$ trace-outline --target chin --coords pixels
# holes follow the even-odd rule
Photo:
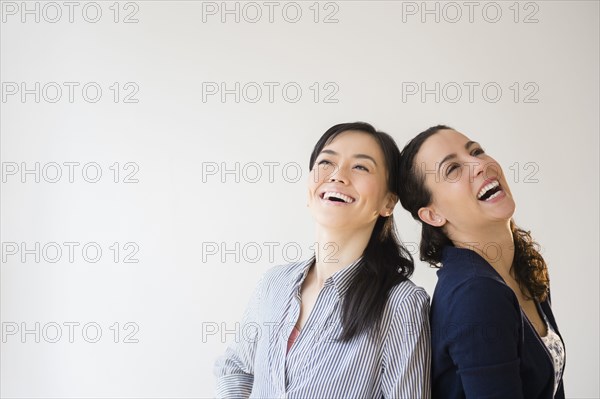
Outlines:
[[[348,218],[334,217],[331,214],[327,217],[322,217],[324,216],[314,218],[315,222],[321,227],[325,229],[330,229],[335,230],[349,227],[348,226]]]
[[[516,208],[514,201],[511,198],[509,201],[505,201],[505,203],[495,209],[494,210],[494,218],[496,218],[502,220],[508,220],[512,219]]]

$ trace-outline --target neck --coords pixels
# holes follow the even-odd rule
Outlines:
[[[370,225],[363,228],[364,229],[350,231],[325,229],[317,226],[315,248],[315,276],[318,284],[322,286],[326,279],[343,268],[362,256],[365,249],[368,243],[374,226]]]
[[[468,232],[462,232],[462,234],[456,234],[457,239],[452,239],[455,246],[474,250],[488,262],[501,276],[506,277],[511,276],[511,269],[514,257],[514,244],[512,232],[510,228],[510,221],[505,223],[489,225],[473,234]]]

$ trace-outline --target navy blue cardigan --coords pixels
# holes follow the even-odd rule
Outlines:
[[[488,262],[472,250],[448,246],[443,249],[442,268],[437,272],[438,280],[432,300],[431,315],[432,343],[432,398],[553,398],[554,384],[554,372],[552,360],[543,343],[522,311],[515,294]],[[560,335],[548,300],[538,304],[538,311],[542,309],[555,331]],[[564,398],[562,377],[555,398]]]

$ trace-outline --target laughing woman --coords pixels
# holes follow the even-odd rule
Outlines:
[[[246,311],[240,330],[254,332],[243,337],[218,360],[215,368],[218,397],[263,398],[428,398],[430,394],[430,339],[428,318],[429,298],[423,289],[416,286],[408,279],[414,268],[413,259],[397,239],[392,213],[398,197],[398,169],[399,151],[392,137],[362,122],[334,125],[317,142],[311,155],[308,188],[308,205],[316,224],[316,254],[308,260],[272,268],[263,276]]]
[[[549,283],[546,264],[529,233],[517,227],[512,218],[515,206],[508,184],[498,163],[483,151],[482,146],[453,129],[440,125],[429,129],[416,136],[402,151],[400,165],[401,186],[400,199],[402,204],[422,226],[420,250],[421,259],[440,268],[431,307],[432,349],[432,397],[440,398],[565,398],[562,378],[565,359],[564,347],[550,305]]]

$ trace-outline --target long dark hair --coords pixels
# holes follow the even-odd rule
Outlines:
[[[425,177],[415,163],[415,158],[423,143],[431,136],[442,130],[453,129],[444,125],[438,125],[429,128],[416,136],[405,146],[400,155],[400,185],[402,189],[399,196],[402,205],[422,226],[420,249],[420,259],[435,267],[441,267],[442,253],[443,247],[447,245],[453,246],[452,242],[448,237],[442,227],[435,227],[421,221],[418,215],[419,208],[430,205],[432,201],[432,195],[425,185]],[[514,258],[512,263],[511,270],[523,293],[531,299],[542,301],[546,299],[549,283],[546,264],[539,251],[539,246],[532,238],[530,232],[519,228],[511,218],[510,225],[514,243]]]
[[[389,217],[378,216],[368,243],[363,253],[362,263],[350,284],[342,303],[342,322],[343,330],[340,340],[348,341],[366,331],[376,333],[379,329],[389,291],[397,284],[408,279],[414,271],[414,261],[408,250],[403,246],[398,238],[392,213]],[[312,171],[318,156],[326,145],[332,142],[336,136],[346,131],[359,131],[373,137],[380,147],[384,155],[387,177],[387,189],[398,197],[400,184],[399,186],[398,170],[400,152],[393,138],[386,133],[376,130],[372,125],[362,122],[354,122],[335,125],[326,131],[317,142],[310,157],[309,167]]]

